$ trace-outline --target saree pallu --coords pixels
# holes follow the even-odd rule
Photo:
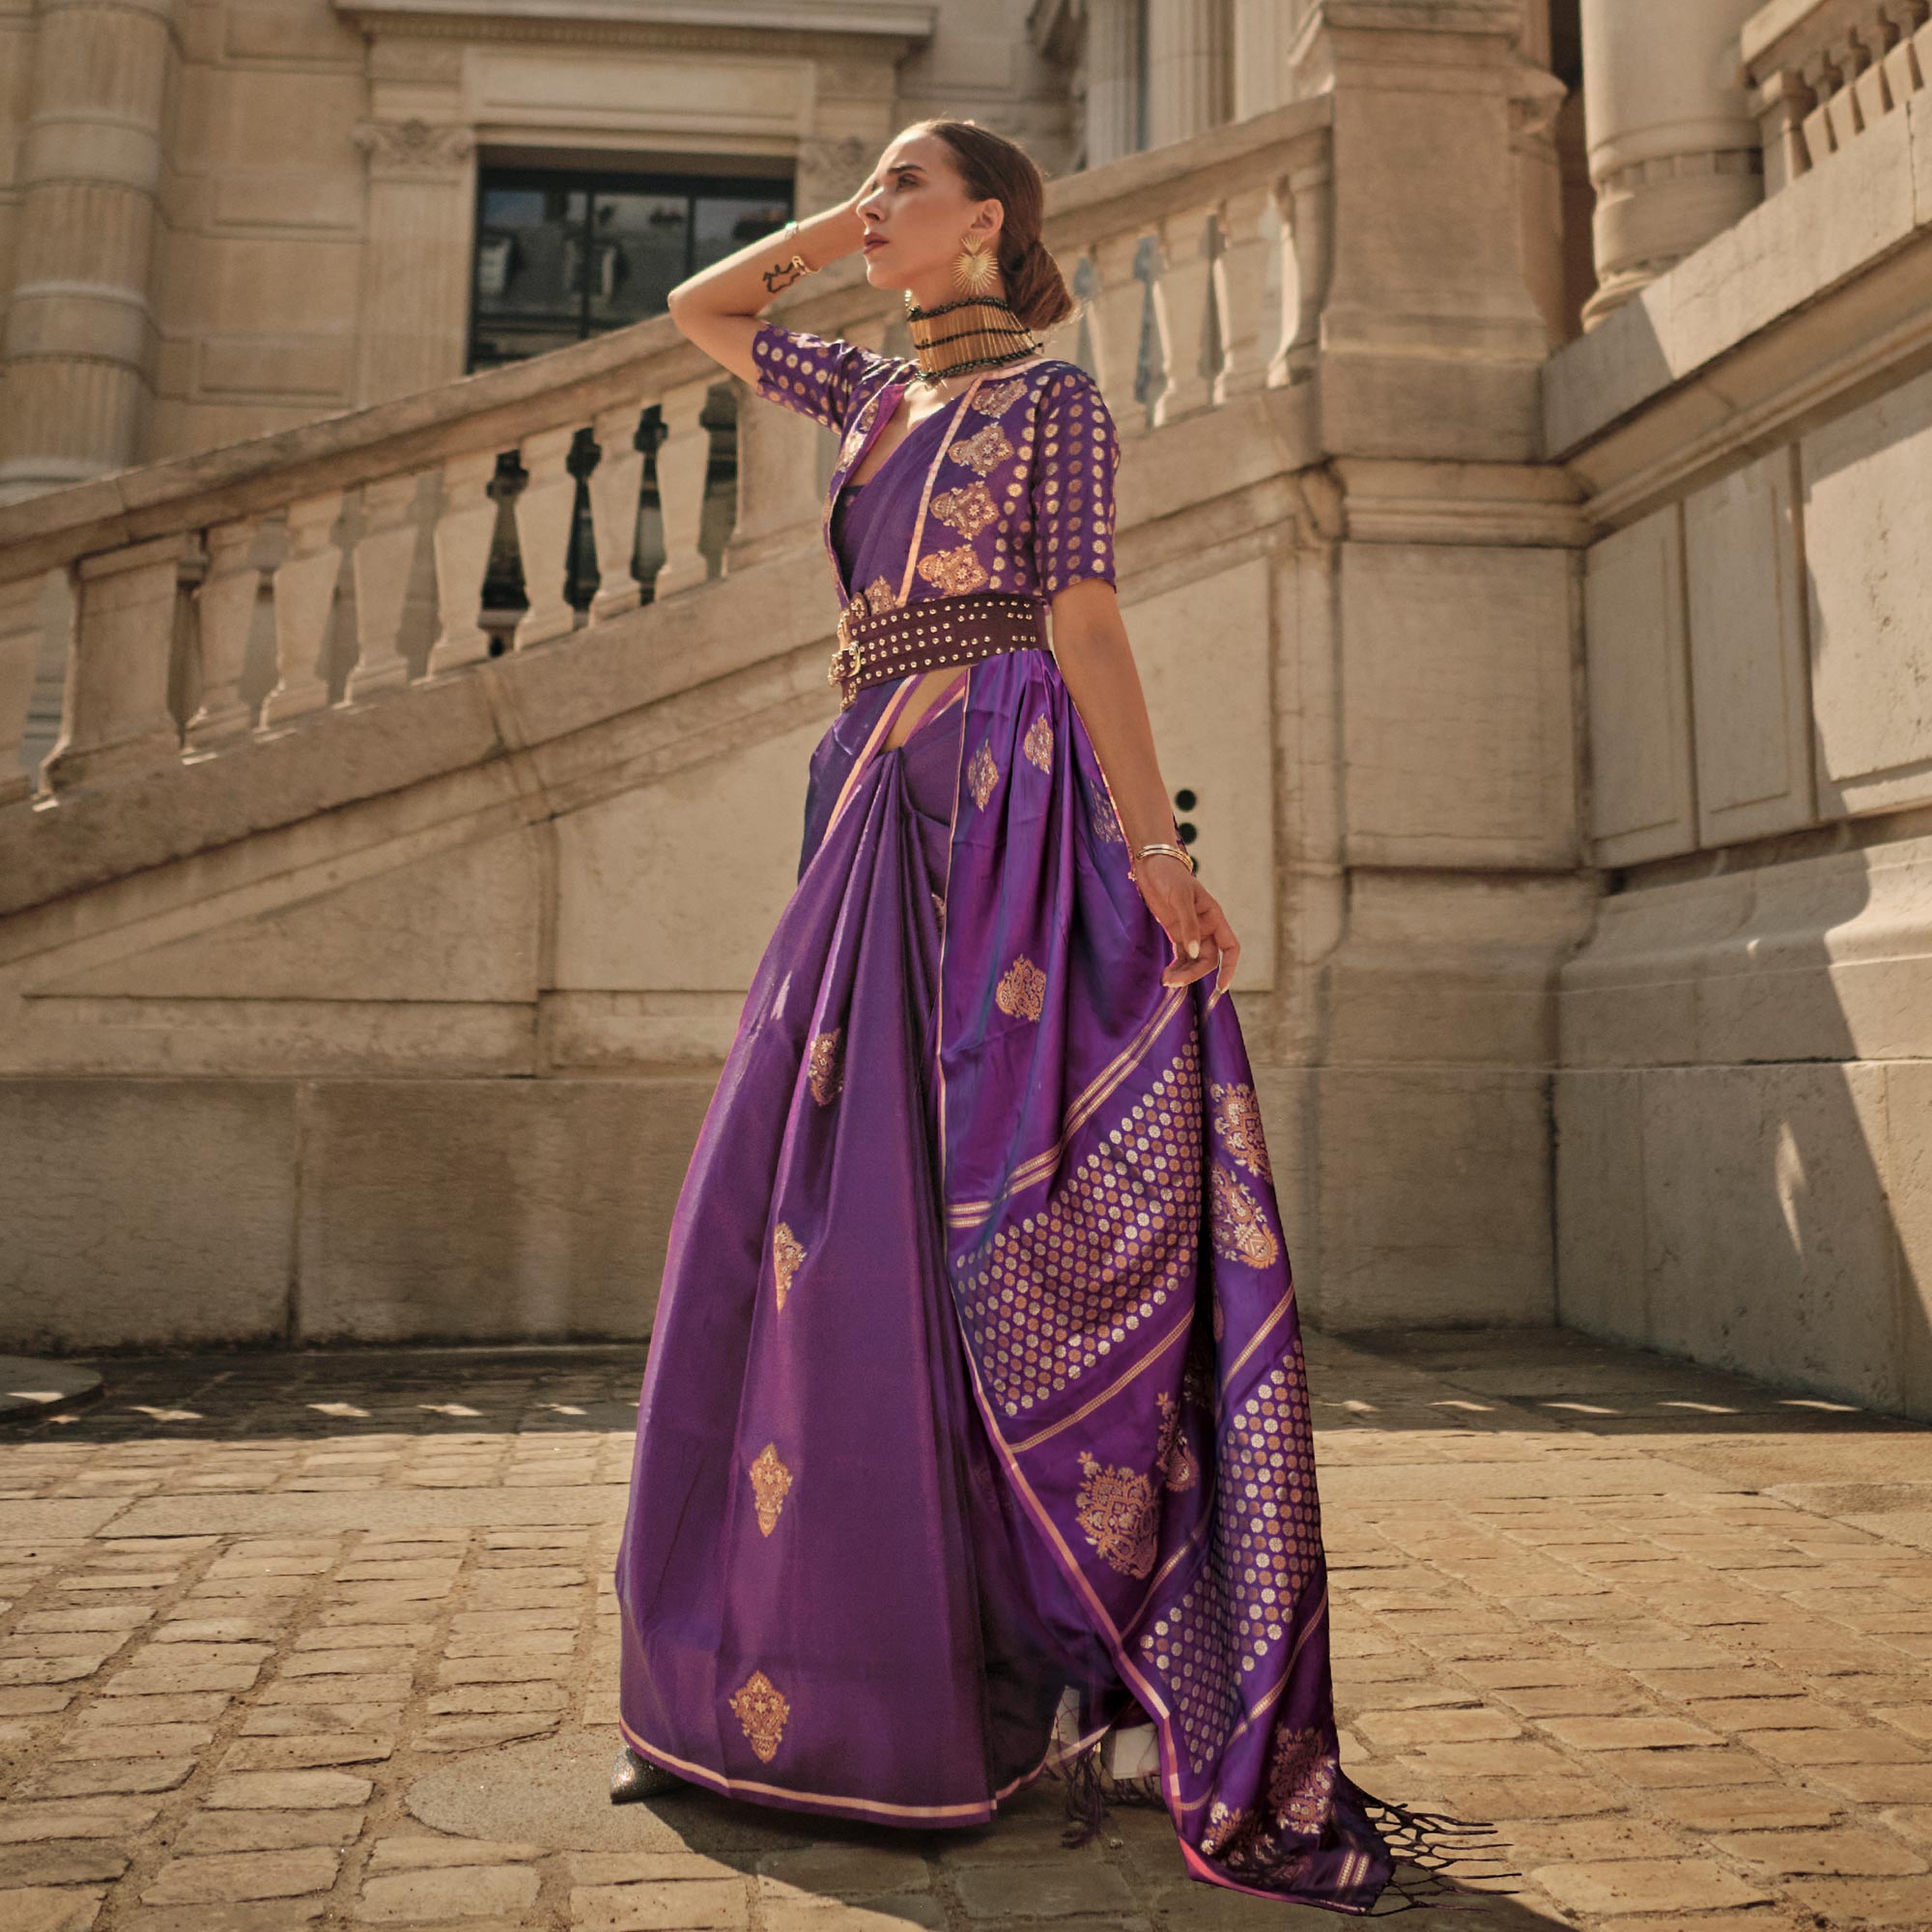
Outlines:
[[[1407,1830],[1423,1817],[1369,1797],[1339,1766],[1329,1666],[1326,1580],[1298,1317],[1255,1090],[1232,997],[1206,1011],[1210,980],[1163,988],[1169,944],[1137,892],[1105,779],[1050,652],[1028,648],[968,666],[902,747],[881,749],[905,688],[870,687],[812,755],[799,883],[759,967],[679,1200],[642,1393],[629,1514],[619,1558],[622,1733],[639,1753],[710,1788],[779,1805],[922,1826],[980,1823],[1027,1779],[1143,1713],[1158,1732],[1160,1792],[1194,1877],[1264,1895],[1364,1914],[1390,1881],[1395,1855],[1369,1811]]]

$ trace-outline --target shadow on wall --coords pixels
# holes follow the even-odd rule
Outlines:
[[[1563,974],[1557,1107],[1558,1308],[1563,1323],[1905,1415],[1932,1419],[1932,1321],[1926,1254],[1932,1235],[1932,1063],[1925,981],[1932,951],[1932,732],[1931,554],[1922,540],[1924,465],[1932,455],[1932,376],[1862,404],[1656,517],[1682,518],[1690,838],[1682,853],[1616,874],[1591,941]],[[1641,700],[1592,725],[1599,778],[1645,753],[1614,736],[1642,723]],[[1764,493],[1774,514],[1723,524],[1706,502],[1782,474],[1786,488]],[[1606,666],[1592,665],[1593,704]]]

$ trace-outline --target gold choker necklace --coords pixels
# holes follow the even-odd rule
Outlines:
[[[931,385],[966,371],[999,366],[1038,353],[1039,345],[1014,310],[999,296],[969,297],[929,309],[920,309],[908,291],[904,298],[908,327],[918,364],[918,380]]]

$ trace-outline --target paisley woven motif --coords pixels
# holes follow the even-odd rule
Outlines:
[[[787,1224],[781,1220],[774,1234],[773,1242],[776,1297],[778,1307],[782,1310],[797,1267],[806,1257],[806,1251],[797,1240]]]
[[[1214,1247],[1216,1254],[1259,1270],[1270,1266],[1279,1258],[1279,1243],[1255,1198],[1228,1167],[1216,1161],[1212,1175]]]

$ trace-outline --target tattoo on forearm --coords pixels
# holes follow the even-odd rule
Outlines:
[[[782,263],[762,271],[762,278],[769,294],[775,294],[801,279],[806,270],[795,256]]]

